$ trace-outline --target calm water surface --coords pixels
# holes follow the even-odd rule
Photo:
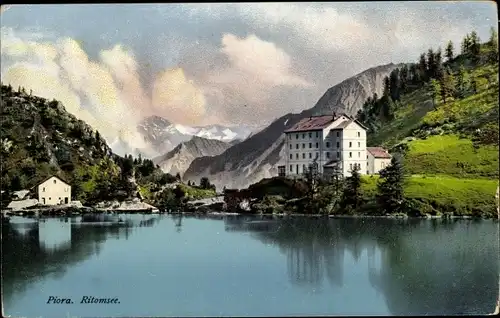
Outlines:
[[[337,315],[492,314],[498,293],[499,248],[498,221],[347,219],[316,220],[303,218],[273,219],[242,217],[183,217],[144,215],[126,215],[127,224],[76,219],[48,219],[37,222],[18,219],[2,227],[3,277],[3,302],[5,314],[16,317],[121,316],[241,316]],[[120,304],[79,304],[83,296],[119,299]],[[46,304],[49,296],[73,299],[73,304]]]

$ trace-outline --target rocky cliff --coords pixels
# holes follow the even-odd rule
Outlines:
[[[290,128],[303,118],[311,115],[330,114],[334,111],[338,113],[343,111],[349,115],[355,115],[367,98],[375,93],[382,95],[384,77],[388,76],[392,70],[399,66],[394,64],[389,64],[369,69],[330,88],[319,100],[313,108],[306,110],[299,114],[288,114],[278,119],[266,128],[243,141],[231,147],[221,154],[213,157],[201,157],[194,160],[184,174],[184,179],[198,179],[206,175],[217,187],[238,188],[245,187],[260,180],[277,174],[277,167],[283,154],[284,138],[283,131]]]
[[[189,141],[183,142],[178,145],[174,149],[162,156],[159,156],[153,159],[154,163],[160,166],[163,171],[167,173],[174,174],[180,173],[182,175],[188,168],[194,159],[205,156],[209,158],[212,156],[218,155],[228,149],[232,144],[217,140],[203,138],[201,137],[193,136]]]

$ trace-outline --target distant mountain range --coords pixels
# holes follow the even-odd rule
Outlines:
[[[200,157],[194,160],[184,174],[184,179],[196,180],[204,176],[209,178],[211,182],[220,187],[225,186],[229,188],[243,188],[264,178],[277,175],[277,168],[283,155],[284,147],[284,140],[283,131],[290,128],[303,118],[313,115],[328,114],[335,112],[355,116],[362,106],[366,99],[376,93],[381,96],[383,92],[383,80],[394,69],[403,65],[390,64],[374,67],[341,82],[326,91],[313,108],[305,110],[299,114],[287,114],[276,120],[266,128],[235,145],[218,155],[211,157]]]
[[[239,141],[239,139],[229,143],[222,141],[194,136],[188,141],[181,143],[172,150],[164,155],[153,158],[153,162],[158,165],[163,171],[174,175],[178,173],[183,174],[190,165],[193,160],[199,157],[208,157],[218,155],[226,150]]]
[[[144,139],[158,155],[163,155],[172,150],[180,144],[191,140],[193,136],[234,144],[235,142],[246,139],[252,132],[251,128],[241,126],[237,127],[227,127],[220,125],[213,125],[198,127],[192,127],[179,124],[175,124],[160,116],[151,116],[144,119],[137,127],[138,131],[143,135]]]

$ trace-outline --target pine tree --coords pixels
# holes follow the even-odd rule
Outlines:
[[[404,64],[401,69],[400,72],[400,80],[401,90],[404,94],[406,92],[408,88],[409,74],[409,70],[407,65],[405,64]]]
[[[343,193],[342,203],[342,207],[348,211],[351,211],[356,209],[360,206],[362,197],[361,186],[361,180],[359,172],[359,168],[356,164],[351,172],[351,176],[345,179],[345,185]]]
[[[470,52],[472,60],[474,63],[478,63],[480,58],[480,39],[475,31],[472,31],[470,38]]]
[[[389,96],[390,92],[390,81],[389,77],[386,76],[384,79],[383,86],[383,96]]]
[[[467,34],[464,38],[462,42],[461,53],[465,55],[468,55],[470,53],[471,39],[469,34]]]
[[[435,74],[434,74],[437,79],[441,79],[443,77],[444,69],[442,59],[441,47],[440,49],[439,47],[435,54],[434,59],[435,64],[435,68],[434,70]]]
[[[440,94],[441,86],[437,80],[436,79],[432,79],[430,83],[430,89],[434,108],[435,110],[438,102],[438,98]]]
[[[403,164],[399,155],[395,155],[391,160],[391,165],[380,171],[380,178],[377,186],[378,192],[377,197],[377,201],[382,210],[386,213],[399,213],[404,212],[404,180],[405,180]]]
[[[490,46],[490,52],[489,50],[488,58],[489,62],[494,63],[498,62],[499,58],[498,43],[498,34],[495,28],[492,27],[490,30],[490,37],[488,43],[489,48]]]
[[[441,82],[441,96],[443,100],[444,103],[446,103],[447,99],[451,97],[455,96],[455,80],[452,72],[450,68],[448,67],[445,72],[443,78]]]
[[[427,78],[436,78],[435,75],[436,66],[435,61],[435,55],[431,47],[428,51],[427,56]]]
[[[426,78],[428,66],[425,53],[422,53],[420,56],[418,66],[418,84],[422,84],[421,83],[426,81],[427,77]]]
[[[450,40],[447,45],[445,53],[445,56],[447,60],[447,62],[449,62],[453,59],[454,55],[454,49],[453,42]]]
[[[466,83],[467,80],[465,68],[461,66],[458,73],[455,84],[455,97],[458,98],[464,98],[466,93],[467,88]]]

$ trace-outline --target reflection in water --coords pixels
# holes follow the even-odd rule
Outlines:
[[[498,289],[498,225],[490,221],[354,219],[324,219],[221,216],[172,216],[176,230],[181,231],[182,225],[189,224],[180,235],[162,229],[164,225],[174,227],[170,221],[163,222],[157,228],[144,231],[138,228],[156,226],[163,216],[141,215],[120,215],[121,220],[97,222],[90,218],[51,219],[12,224],[2,224],[2,235],[4,303],[6,307],[15,307],[13,299],[22,295],[28,287],[35,288],[37,282],[44,284],[56,275],[66,275],[60,282],[72,281],[70,275],[80,276],[82,268],[66,273],[66,270],[102,251],[101,257],[95,257],[85,272],[93,279],[123,277],[124,284],[132,282],[167,300],[156,308],[152,315],[167,311],[166,306],[174,307],[175,313],[189,313],[194,316],[208,308],[215,314],[225,305],[235,312],[246,305],[231,301],[221,301],[230,295],[247,295],[248,291],[265,290],[269,293],[253,293],[255,303],[265,305],[261,312],[265,315],[282,313],[288,315],[316,306],[321,306],[335,298],[337,308],[332,306],[332,314],[355,312],[364,303],[348,302],[345,296],[355,291],[361,301],[384,313],[389,309],[392,314],[399,315],[491,313]],[[150,268],[155,277],[150,280],[136,269],[138,264]],[[205,297],[222,278],[220,294]],[[134,238],[124,244],[111,240],[104,246],[104,242],[109,238],[126,239],[130,236]],[[165,283],[179,278],[186,284],[177,284],[169,289]],[[123,292],[122,297],[141,298],[132,287],[132,292]],[[130,308],[123,303],[119,310],[136,310],[136,305],[131,303]],[[109,259],[131,265],[122,267],[108,262]],[[270,295],[283,301],[269,304]],[[136,249],[133,254],[121,253],[129,248]],[[203,219],[220,220],[224,222],[208,222]],[[286,274],[281,270],[286,261]],[[219,234],[221,225],[227,230]],[[384,298],[377,299],[376,290]],[[152,248],[141,249],[150,243]],[[248,248],[241,252],[240,245]],[[264,254],[270,258],[260,259]]]
[[[116,223],[91,223],[81,222],[82,218],[46,218],[37,220],[25,218],[18,218],[12,223],[2,223],[2,276],[4,303],[8,304],[14,296],[24,291],[27,287],[45,276],[50,275],[57,277],[64,275],[66,269],[94,255],[98,254],[102,244],[107,239],[111,237],[120,238],[127,238],[131,231],[132,227],[151,227],[158,221],[158,217],[143,215],[126,215],[126,222]]]
[[[71,224],[68,220],[68,218],[47,218],[45,219],[40,219],[38,223],[38,233],[39,239],[40,249],[47,253],[53,252],[57,250],[71,250]]]
[[[317,220],[292,218],[267,222],[273,230],[252,227],[251,223],[243,219],[225,219],[227,231],[251,231],[254,237],[266,244],[275,244],[287,258],[287,269],[290,281],[295,285],[320,288],[324,278],[331,284],[341,287],[343,283],[345,253],[350,252],[355,262],[359,261],[361,256],[365,250],[370,284],[385,295],[387,305],[394,315],[491,313],[496,300],[498,287],[498,242],[495,224],[490,221],[440,220],[428,220],[349,219]],[[375,261],[380,257],[380,265]]]

